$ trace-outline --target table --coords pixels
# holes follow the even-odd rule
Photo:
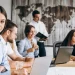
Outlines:
[[[57,67],[75,67],[75,61],[70,61],[64,64],[59,64],[55,66]]]
[[[73,67],[50,67],[46,75],[75,75],[75,68]]]
[[[11,68],[11,75],[16,75],[14,74],[18,75],[20,72],[22,75],[25,75],[21,73],[24,73],[26,69],[27,73],[28,71],[28,75],[31,71],[32,65],[33,65],[34,59],[28,61],[27,59],[27,62],[23,62],[23,64],[28,63],[32,64],[31,65],[31,67],[23,67],[22,69],[16,70],[16,68],[14,67]],[[14,63],[13,66],[17,66],[15,64],[17,63]],[[20,62],[19,60],[18,62]],[[21,62],[22,62],[22,61],[21,60]]]

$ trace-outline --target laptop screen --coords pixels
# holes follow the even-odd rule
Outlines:
[[[51,57],[42,57],[36,58],[32,67],[32,69],[30,75],[46,75],[50,65],[52,59],[52,55]]]
[[[62,64],[68,62],[70,59],[70,55],[71,55],[73,51],[73,47],[71,46],[61,46],[58,50],[57,55],[55,59],[55,64]]]

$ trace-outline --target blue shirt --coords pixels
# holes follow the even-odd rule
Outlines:
[[[29,38],[24,38],[26,39],[21,40],[19,44],[18,45],[18,50],[20,54],[24,57],[29,57],[33,58],[39,54],[39,50],[34,50],[36,51],[27,53],[27,50],[31,48],[32,48],[32,44],[31,43],[28,39]],[[37,43],[35,39],[33,39],[31,40],[35,43]]]
[[[6,43],[0,34],[0,66],[4,66],[7,70],[10,70],[10,68],[7,58],[7,54],[6,56],[7,51],[6,48],[7,50],[6,45]]]

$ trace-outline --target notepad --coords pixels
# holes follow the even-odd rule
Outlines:
[[[38,37],[42,39],[43,37],[45,39],[49,37],[47,36],[46,36],[43,34],[39,32],[35,35]]]

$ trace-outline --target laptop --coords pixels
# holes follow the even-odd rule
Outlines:
[[[40,58],[36,58],[32,67],[32,69],[30,75],[46,75],[50,65],[52,58],[50,60],[50,57],[38,57]]]
[[[54,62],[53,61],[53,65],[62,64],[63,64],[69,61],[70,59],[70,57],[73,51],[73,47],[69,46],[60,46],[60,48],[58,50],[57,55]]]
[[[55,59],[55,64],[62,64],[68,62],[70,59],[70,57],[73,51],[73,47],[69,46],[61,46],[58,51],[57,54],[57,55]]]

